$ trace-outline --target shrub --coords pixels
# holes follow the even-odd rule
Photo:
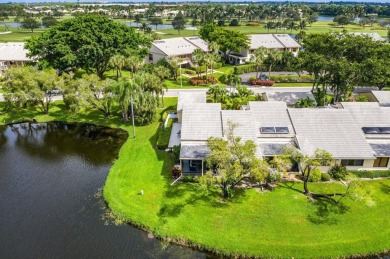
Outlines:
[[[320,182],[321,180],[322,175],[322,171],[320,169],[316,168],[312,170],[310,175],[309,177],[309,181],[312,182]]]
[[[198,179],[196,177],[192,176],[184,176],[180,179],[182,182],[189,183],[197,183],[198,181]]]
[[[255,81],[257,79],[256,76],[251,76],[249,80],[249,82]]]
[[[356,98],[356,102],[368,102],[368,98],[366,96],[360,95]]]
[[[189,82],[190,82],[191,85],[195,86],[209,83],[214,84],[218,82],[218,81],[215,77],[211,76],[209,76],[206,80],[206,78],[204,75],[201,79],[195,78],[191,78]]]
[[[259,23],[257,22],[249,22],[245,25],[250,26],[259,26]]]
[[[345,166],[341,165],[335,165],[328,171],[329,175],[334,179],[338,180],[342,179],[346,179],[345,178],[348,173],[348,172]]]
[[[175,164],[176,163],[179,163],[180,161],[180,152],[181,146],[179,145],[175,145],[174,147],[173,145],[172,151],[174,159]]]
[[[271,171],[268,175],[266,181],[272,183],[272,182],[276,182],[280,181],[281,177],[281,173],[276,171]]]
[[[222,62],[220,62],[216,63],[213,67],[213,69],[218,69],[222,67],[223,66]]]
[[[326,181],[330,181],[331,178],[329,174],[327,173],[321,173],[321,181],[326,182]]]
[[[252,72],[256,72],[256,66],[253,64],[248,64],[246,65],[242,65],[234,67],[234,74],[240,74]]]
[[[267,86],[273,86],[275,82],[276,81],[268,80],[255,79],[255,80],[250,81],[251,86],[252,85]]]
[[[225,21],[223,20],[219,20],[218,22],[218,26],[225,26]]]
[[[270,79],[281,83],[309,83],[313,82],[313,77],[310,75],[300,75],[302,76],[294,75],[273,75],[275,76],[271,76]]]
[[[196,75],[196,71],[190,69],[186,69],[182,71],[184,74],[191,75]]]
[[[172,170],[172,176],[176,179],[182,175],[182,173],[181,169],[176,166],[174,166]]]
[[[236,19],[232,19],[230,22],[229,26],[238,26],[239,25],[239,21]]]
[[[386,177],[390,177],[390,170],[351,170],[347,172],[350,173],[351,173],[360,178],[371,178],[371,179],[375,178]]]

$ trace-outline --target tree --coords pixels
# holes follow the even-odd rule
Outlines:
[[[241,84],[241,77],[238,75],[231,73],[233,74],[230,74],[226,75],[226,79],[225,80],[226,84],[231,86],[234,85],[236,87]],[[231,93],[231,88],[230,91]]]
[[[33,37],[27,40],[26,48],[29,50],[29,57],[39,57],[39,62],[41,66],[51,66],[56,69],[61,70],[77,69],[79,68],[84,69],[88,74],[95,72],[101,79],[108,68],[110,59],[116,55],[128,55],[128,53],[132,53],[141,57],[145,56],[147,52],[146,48],[150,46],[150,39],[136,32],[133,28],[117,23],[105,16],[89,14],[66,20],[65,20],[38,36]]]
[[[254,63],[256,67],[256,78],[258,78],[258,75],[259,71],[263,64],[267,54],[268,50],[264,47],[259,47],[261,48],[256,49],[253,53],[250,59],[250,61]]]
[[[234,52],[240,52],[241,47],[247,48],[249,43],[249,38],[244,34],[240,32],[236,31],[229,30],[221,27],[219,27],[214,24],[208,24],[201,28],[199,33],[204,40],[208,42],[216,42],[219,46],[219,50],[223,52],[226,60],[228,58],[228,54],[233,51]]]
[[[269,66],[269,78],[271,75],[272,66],[278,62],[280,62],[281,61],[283,56],[282,57],[282,52],[278,50],[273,49],[267,52],[267,59],[266,59]]]
[[[126,58],[122,55],[116,55],[112,57],[111,57],[109,61],[110,68],[111,67],[116,68],[116,74],[118,80],[119,76],[122,77],[122,68],[126,63]]]
[[[126,122],[128,121],[128,113],[131,103],[131,97],[135,95],[138,90],[139,92],[139,86],[133,82],[135,81],[133,80],[129,81],[121,80],[117,82],[116,87],[114,90],[115,94],[116,97],[120,107],[123,120]]]
[[[151,18],[150,19],[150,23],[151,25],[155,25],[156,30],[157,30],[157,26],[160,25],[164,24],[163,23],[163,21],[161,17],[153,17]]]
[[[172,25],[175,30],[177,30],[179,34],[181,30],[185,29],[186,20],[183,15],[181,11],[175,16],[175,17],[172,22]]]
[[[308,23],[309,23],[311,27],[312,23],[314,23],[318,21],[318,14],[314,13],[315,14],[309,15],[308,19]]]
[[[350,24],[351,20],[348,16],[343,15],[339,15],[334,18],[333,22],[336,22],[337,24],[342,26],[343,27],[349,24]]]
[[[155,120],[156,116],[157,101],[155,97],[152,93],[140,91],[135,94],[134,99],[134,110],[135,120],[138,125],[145,125],[149,124]]]
[[[311,172],[320,166],[329,166],[333,163],[333,158],[331,154],[325,150],[321,149],[316,149],[312,155],[304,155],[296,149],[292,148],[286,148],[284,155],[285,156],[289,157],[292,163],[296,163],[299,166],[302,179],[304,183],[304,194],[308,196],[312,196],[308,188],[308,182],[310,178]]]
[[[31,17],[27,17],[23,19],[21,23],[21,27],[25,29],[30,29],[32,33],[33,31],[34,33],[34,29],[36,29],[40,27],[40,23],[35,19]]]
[[[131,68],[130,69],[133,75],[141,68],[142,68],[143,64],[143,59],[139,55],[133,54],[134,55],[129,55],[126,59],[126,65]]]
[[[268,30],[269,33],[270,29],[274,29],[275,27],[275,23],[273,22],[267,22],[264,26],[264,28]]]
[[[361,25],[364,29],[366,25],[370,24],[370,20],[369,19],[364,17],[365,18],[361,18],[359,22],[360,26]]]
[[[5,76],[4,88],[7,92],[4,96],[9,105],[14,103],[21,107],[26,107],[28,103],[35,104],[33,103],[38,103],[45,114],[49,113],[50,106],[56,91],[62,90],[64,86],[64,78],[57,75],[56,71],[52,69],[50,70],[40,71],[33,67],[29,66],[25,67],[13,67],[6,71]]]
[[[138,28],[140,21],[141,23],[141,21],[143,17],[144,16],[140,14],[136,14],[134,17],[134,21],[136,22]]]
[[[212,95],[214,103],[218,102],[217,101],[218,96],[221,103],[222,101],[227,94],[226,86],[225,88],[224,86],[217,84],[215,84],[210,86],[208,92],[207,90],[207,94]]]
[[[212,137],[207,140],[207,145],[210,150],[210,154],[206,161],[211,170],[205,176],[218,185],[222,192],[223,197],[227,198],[232,196],[234,188],[245,178],[251,178],[261,183],[266,177],[268,173],[268,166],[266,162],[257,158],[256,155],[256,144],[251,139],[241,143],[241,138],[234,135],[234,130],[238,125],[228,121],[228,127],[225,133],[226,134],[227,140]]]
[[[46,16],[42,18],[42,25],[47,28],[48,28],[58,23],[58,20],[56,19],[52,16]]]
[[[199,69],[197,70],[198,76],[199,79],[202,72],[201,67],[205,64],[206,60],[206,55],[203,51],[202,49],[198,48],[197,49],[196,48],[192,54],[192,61],[197,65]],[[207,66],[206,69],[207,71]],[[207,75],[207,72],[206,73]]]

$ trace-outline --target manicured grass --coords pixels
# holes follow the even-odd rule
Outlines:
[[[218,189],[212,190],[207,194],[200,192],[196,183],[180,183],[170,186],[172,180],[170,170],[173,164],[171,154],[156,149],[159,121],[149,125],[136,128],[136,138],[129,137],[121,149],[117,160],[111,168],[104,190],[104,196],[109,206],[116,215],[152,231],[157,235],[180,242],[187,240],[196,246],[228,254],[241,254],[268,257],[296,257],[300,258],[331,257],[382,252],[390,247],[390,180],[366,181],[365,185],[370,188],[375,204],[370,207],[363,203],[344,198],[337,203],[330,200],[321,200],[311,203],[301,192],[303,186],[299,183],[284,183],[271,192],[260,193],[254,190],[238,191],[233,199],[226,200],[222,199]],[[49,115],[44,115],[37,109],[22,110],[0,115],[0,124],[34,119],[41,121],[57,120],[72,122],[86,122],[115,127],[119,127],[131,132],[130,124],[121,123],[118,116],[119,112],[115,109],[115,115],[108,119],[98,112],[86,110],[79,114],[73,114],[67,111],[62,102],[56,102],[52,107]],[[309,184],[312,191],[323,193],[341,192],[345,190],[344,186],[338,183]],[[177,98],[166,98],[167,111],[175,108]],[[163,109],[158,109],[159,117],[163,113]],[[5,105],[0,102],[0,110]],[[140,190],[144,190],[144,195],[140,195]]]
[[[26,30],[22,29],[18,30],[16,28],[12,28],[12,33],[6,34],[0,34],[0,42],[21,42],[29,38],[34,35],[38,35],[42,33],[43,31],[42,29],[34,30],[33,34],[31,31],[32,30]],[[3,32],[3,30],[0,30],[0,32]]]

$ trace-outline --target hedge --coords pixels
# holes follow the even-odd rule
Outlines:
[[[313,77],[310,75],[304,75],[300,76],[296,75],[277,75],[269,77],[272,80],[281,83],[312,83],[313,81]]]
[[[256,72],[256,65],[252,64],[247,64],[249,65],[245,65],[235,66],[234,69],[234,74],[240,74],[252,72]]]
[[[268,80],[254,79],[256,80],[251,80],[250,83],[251,85],[268,86],[273,86],[275,83],[276,82],[272,80]]]
[[[390,170],[350,170],[347,172],[353,174],[356,176],[360,178],[372,178],[370,179],[377,178],[386,177],[390,177]]]
[[[157,145],[158,149],[163,150],[164,150],[168,147],[171,131],[172,131],[173,119],[170,119],[168,122],[167,126],[164,130],[164,123],[161,123],[159,129],[159,134],[157,142]]]
[[[218,82],[218,81],[215,77],[211,76],[209,76],[206,80],[206,77],[204,76],[200,79],[199,79],[195,77],[190,79],[189,81],[190,85],[191,85],[195,86],[204,84],[211,83],[213,84]]]

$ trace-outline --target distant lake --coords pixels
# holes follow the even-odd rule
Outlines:
[[[143,231],[128,225],[114,225],[107,215],[108,210],[101,194],[109,170],[127,136],[127,132],[86,124],[52,123],[23,123],[0,127],[0,258],[5,259],[32,258],[97,258],[205,258],[204,254],[185,247],[165,244]]]

